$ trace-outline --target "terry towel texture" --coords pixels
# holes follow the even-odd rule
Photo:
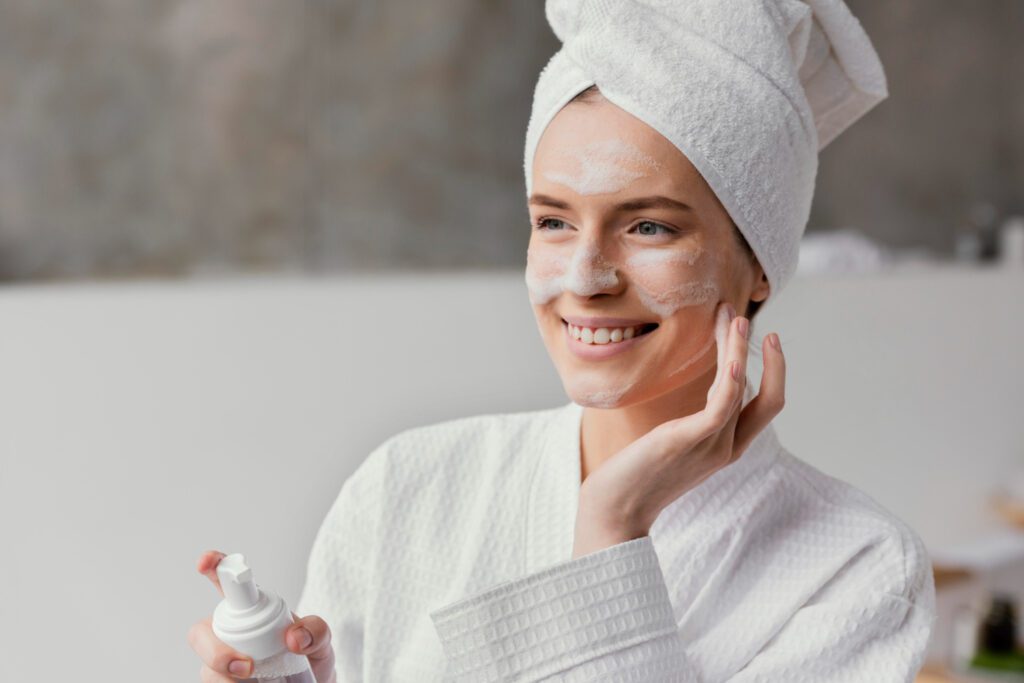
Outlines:
[[[922,662],[935,618],[934,588],[929,558],[920,538],[903,522],[862,492],[813,468],[781,447],[770,425],[737,461],[713,474],[662,511],[648,535],[572,560],[575,519],[580,485],[579,434],[582,407],[572,402],[561,407],[531,412],[475,416],[407,430],[383,442],[346,482],[316,536],[297,613],[323,616],[332,630],[339,682],[524,681],[718,682],[911,683]]]
[[[771,288],[770,299],[778,295],[798,267],[799,241],[809,216],[818,165],[817,152],[889,94],[883,68],[864,30],[842,0],[547,0],[548,21],[563,44],[540,73],[526,136],[524,168],[528,196],[532,191],[532,165],[537,144],[554,115],[577,94],[595,83],[607,99],[647,124],[678,147],[704,177],[754,251],[766,273]]]

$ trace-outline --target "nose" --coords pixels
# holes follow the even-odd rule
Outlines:
[[[565,288],[570,291],[580,296],[593,296],[600,293],[613,293],[620,285],[620,279],[614,263],[606,258],[599,244],[593,240],[587,240],[579,245],[574,253],[565,277]]]

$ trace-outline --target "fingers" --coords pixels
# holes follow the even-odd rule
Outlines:
[[[285,634],[286,645],[293,652],[306,655],[317,681],[334,681],[335,663],[335,657],[331,644],[331,635],[328,625],[319,617],[310,615],[300,619],[296,617],[296,622]]]
[[[733,308],[726,302],[721,302],[716,312],[715,325],[715,332],[717,352],[717,369],[715,378],[707,393],[707,401],[709,404],[718,386],[721,382],[726,369],[726,361],[728,349],[729,326],[735,315]]]
[[[211,618],[207,617],[193,625],[188,632],[187,638],[190,645],[210,671],[208,675],[217,674],[228,677],[226,680],[234,680],[230,677],[244,678],[252,673],[253,663],[251,658],[243,654],[239,653],[217,638],[212,629]],[[220,680],[213,676],[210,680]]]
[[[213,550],[205,552],[201,555],[197,564],[197,571],[206,576],[214,585],[223,598],[224,594],[216,572],[216,568],[219,563],[226,555],[218,551]]]
[[[292,652],[307,655],[311,661],[325,659],[331,651],[331,635],[328,625],[321,617],[310,615],[297,620],[295,624],[286,631],[286,643]]]
[[[740,457],[756,436],[783,409],[785,401],[785,361],[776,332],[766,337],[762,347],[764,369],[758,394],[747,405],[742,411],[736,429],[733,450],[734,457]]]
[[[740,323],[747,319],[737,316],[729,326],[727,342],[721,345],[726,349],[724,362],[719,374],[718,385],[701,415],[702,438],[706,438],[721,430],[729,423],[742,399],[742,391],[745,380],[747,339],[739,330]]]

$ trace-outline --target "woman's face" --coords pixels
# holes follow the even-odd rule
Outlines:
[[[750,299],[763,300],[769,292],[761,268],[737,242],[728,214],[696,169],[673,144],[640,120],[601,97],[593,102],[574,102],[563,108],[546,128],[535,152],[529,209],[532,226],[525,276],[529,294],[542,337],[570,398],[581,405],[602,408],[621,407],[653,398],[715,373],[714,314],[720,301],[729,301],[741,315]],[[585,329],[577,340],[567,322]]]

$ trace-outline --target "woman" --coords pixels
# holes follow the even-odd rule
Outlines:
[[[760,305],[782,288],[795,269],[797,242],[807,221],[819,149],[885,96],[884,75],[867,38],[841,0],[751,2],[738,0],[550,1],[547,16],[564,44],[541,73],[527,135],[525,168],[532,225],[525,281],[542,338],[572,401],[557,409],[475,416],[404,431],[381,444],[345,483],[316,538],[288,647],[309,657],[319,681],[535,681],[911,681],[921,664],[934,619],[934,588],[926,551],[916,533],[870,497],[800,461],[780,445],[769,422],[783,408],[785,363],[776,333],[762,347],[764,374],[756,397],[745,381],[750,322]],[[202,681],[230,681],[232,659],[250,662],[214,639],[206,619],[190,631],[190,642],[204,660]],[[198,569],[215,581],[220,552],[202,556]]]

